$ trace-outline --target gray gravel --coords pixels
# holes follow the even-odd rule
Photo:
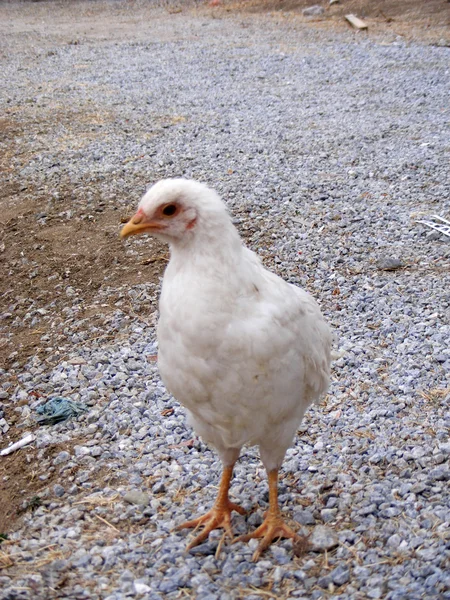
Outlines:
[[[250,562],[255,542],[217,547],[221,533],[186,554],[187,531],[173,532],[175,526],[212,505],[221,468],[217,456],[186,428],[184,411],[164,389],[151,356],[157,353],[154,324],[117,310],[106,318],[108,342],[84,332],[77,316],[76,291],[67,282],[67,295],[75,300],[64,316],[75,348],[53,368],[36,357],[18,372],[2,373],[2,402],[14,403],[26,431],[32,412],[44,399],[20,406],[30,390],[39,389],[45,396],[62,395],[87,404],[91,410],[79,419],[35,431],[41,459],[33,468],[42,481],[42,506],[26,516],[5,547],[15,565],[0,571],[0,599],[56,598],[121,600],[125,598],[224,600],[242,598],[308,598],[413,600],[450,598],[449,381],[450,243],[414,222],[418,215],[450,215],[448,148],[448,49],[316,30],[295,20],[235,14],[174,13],[155,8],[154,22],[136,18],[136,40],[111,32],[96,38],[88,33],[71,40],[58,33],[10,32],[2,36],[3,55],[2,112],[18,108],[28,126],[17,145],[36,154],[32,161],[14,155],[5,182],[18,180],[50,197],[64,181],[74,190],[71,202],[92,209],[98,200],[133,209],[148,183],[166,176],[188,176],[207,182],[224,196],[248,245],[259,252],[267,265],[284,277],[312,291],[337,334],[331,391],[322,404],[309,410],[294,447],[287,453],[279,495],[283,508],[311,538],[313,550],[294,558],[290,541],[277,542],[256,565]],[[238,462],[231,492],[250,512],[248,517],[233,516],[236,535],[260,523],[268,499],[265,475],[254,447]],[[139,281],[121,290],[138,316],[158,292],[158,284]],[[43,140],[32,127],[33,114],[50,120],[57,110],[66,114]],[[71,134],[70,119],[98,115],[80,139]],[[146,245],[145,239],[130,241],[130,262]],[[44,450],[56,442],[67,445],[49,461]],[[110,292],[106,286],[98,292],[98,311]],[[45,478],[57,471],[59,480],[46,488]]]

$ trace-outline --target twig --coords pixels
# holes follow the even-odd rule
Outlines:
[[[224,532],[219,541],[215,554],[215,559],[218,560],[220,555],[220,551],[221,551],[226,534],[225,532]]]
[[[11,567],[14,563],[11,558],[10,555],[0,551],[0,569],[5,568]]]
[[[114,526],[105,519],[98,515],[94,513],[94,516],[101,521],[114,530],[118,533],[121,534],[121,531]]]
[[[388,16],[381,10],[379,10],[379,12],[383,18],[384,18],[387,23],[390,23],[394,21],[394,19],[393,18]]]
[[[90,504],[100,506],[104,506],[114,502],[119,496],[119,494],[115,494],[115,495],[110,497],[98,496],[89,496],[79,501],[74,503],[74,505],[85,504]]]
[[[255,587],[251,586],[250,588],[245,588],[241,591],[247,592],[251,592],[252,594],[268,596],[268,597],[277,599],[280,597],[270,592],[259,589]]]
[[[132,317],[138,320],[139,320],[145,324],[149,327],[154,327],[154,324],[151,323],[147,320],[134,312],[132,308],[130,306],[129,311],[127,311],[122,308],[118,308],[117,310],[118,310],[124,314],[129,317]]]

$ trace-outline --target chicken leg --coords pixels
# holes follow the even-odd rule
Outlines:
[[[230,501],[228,495],[234,465],[230,466],[225,466],[223,472],[217,497],[214,505],[211,510],[204,515],[193,520],[184,523],[175,528],[178,530],[186,528],[191,528],[198,529],[198,527],[203,526],[203,530],[188,545],[186,549],[187,551],[204,541],[209,535],[209,533],[215,529],[224,528],[229,537],[233,537],[231,526],[231,511],[235,511],[243,515],[247,512],[242,507]]]
[[[253,555],[252,561],[256,562],[264,550],[267,549],[274,540],[282,538],[291,538],[295,541],[299,540],[300,536],[293,531],[284,521],[281,514],[278,503],[278,469],[274,469],[268,473],[269,493],[269,508],[266,514],[263,522],[256,530],[251,533],[242,535],[235,539],[233,543],[240,541],[246,542],[254,538],[263,538]]]

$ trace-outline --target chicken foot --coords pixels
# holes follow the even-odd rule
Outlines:
[[[268,473],[269,491],[269,509],[266,514],[263,522],[257,529],[250,533],[242,535],[235,539],[233,543],[241,541],[246,542],[254,538],[263,538],[253,555],[252,560],[254,562],[258,561],[263,551],[267,549],[273,541],[283,538],[291,538],[295,541],[301,540],[300,536],[291,529],[284,521],[279,508],[278,501],[278,470],[273,470]]]
[[[231,514],[233,510],[244,516],[247,512],[240,506],[230,501],[228,495],[234,465],[224,467],[217,498],[212,509],[205,514],[193,520],[184,523],[175,528],[178,530],[188,528],[194,528],[194,531],[203,526],[202,530],[188,545],[186,549],[187,551],[203,542],[209,535],[209,533],[215,529],[223,528],[229,537],[233,537],[231,525]]]

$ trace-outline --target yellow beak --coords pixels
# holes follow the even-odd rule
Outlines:
[[[143,213],[138,212],[126,223],[120,232],[120,236],[122,239],[127,237],[131,235],[139,234],[149,230],[161,229],[162,228],[160,224],[152,221],[146,221]]]

